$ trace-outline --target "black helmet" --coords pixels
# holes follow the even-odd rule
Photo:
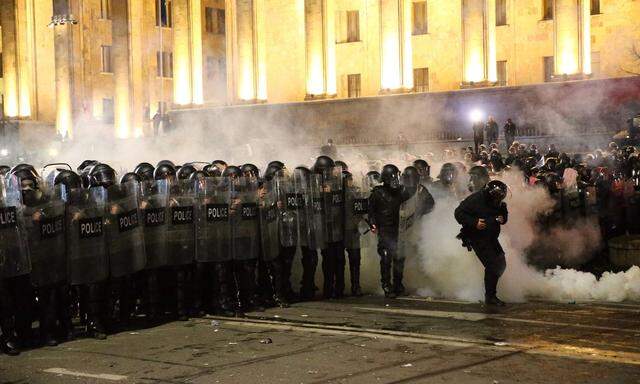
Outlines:
[[[283,169],[276,165],[269,165],[265,171],[263,176],[265,180],[269,181],[273,179],[273,178]]]
[[[87,170],[87,172],[90,168],[99,163],[97,160],[85,160],[78,166],[77,171],[79,174],[83,173],[83,171]]]
[[[183,166],[177,171],[177,178],[180,180],[189,180],[192,174],[193,174],[197,171],[195,167],[192,165],[188,164]]]
[[[223,174],[222,173],[221,169],[216,166],[212,164],[211,164],[204,166],[202,171],[206,174],[207,177],[219,177]]]
[[[324,155],[318,157],[313,167],[314,174],[315,173],[320,174],[324,174],[334,167],[335,165],[334,161],[329,157]]]
[[[400,171],[394,164],[388,164],[383,167],[381,174],[381,180],[383,184],[392,188],[395,189],[399,188],[400,184]]]
[[[419,184],[421,175],[417,168],[414,166],[407,166],[402,173],[402,177],[403,185],[408,188],[413,189],[417,188],[418,184]]]
[[[168,165],[175,169],[176,166],[175,165],[172,161],[168,160],[162,160],[157,163],[156,168],[160,167],[162,165]]]
[[[210,164],[213,166],[219,169],[221,173],[228,165],[225,161],[221,160],[215,160]]]
[[[492,180],[484,186],[484,190],[489,199],[496,205],[500,203],[506,197],[508,188],[506,184],[501,181],[497,180]]]
[[[161,163],[163,162],[159,163],[154,172],[154,179],[156,180],[171,179],[175,177],[176,175],[176,171],[174,166],[168,163]]]
[[[107,188],[115,184],[116,180],[116,174],[114,169],[107,164],[103,163],[99,163],[90,168],[89,175],[89,183],[90,187],[96,187],[101,186]]]
[[[308,167],[303,166],[299,166],[294,169],[294,174],[303,175],[301,176],[308,177],[311,173],[311,172]]]
[[[426,178],[430,177],[430,166],[426,160],[420,159],[418,159],[413,162],[413,166],[417,169],[421,177]]]
[[[5,165],[0,165],[0,176],[4,176],[10,172],[11,168],[9,166]]]
[[[237,178],[242,176],[242,172],[240,168],[236,166],[230,165],[226,167],[222,173],[222,176],[225,177],[233,178]]]
[[[124,184],[133,181],[135,181],[139,183],[142,182],[143,178],[138,174],[134,172],[128,172],[123,175],[120,180],[120,184]]]
[[[205,172],[202,170],[196,170],[195,172],[191,174],[189,180],[191,181],[202,180],[206,178],[207,176],[206,172]]]
[[[452,184],[455,180],[457,176],[457,169],[454,164],[450,163],[445,163],[442,167],[439,174],[438,179],[441,181],[445,184]]]
[[[490,180],[489,172],[486,167],[477,165],[472,167],[469,171],[469,175],[470,177],[469,181],[468,188],[470,192],[476,192],[484,188]]]
[[[134,168],[134,172],[139,175],[142,179],[147,180],[152,180],[154,179],[154,175],[155,167],[149,163],[145,162],[143,162],[139,164]]]
[[[277,160],[271,161],[266,167],[275,166],[281,169],[284,168],[285,168],[285,164],[283,162]]]
[[[39,176],[36,171],[34,167],[28,164],[20,164],[13,168],[8,174],[15,176],[20,182],[22,189],[39,189]]]
[[[344,161],[338,160],[337,159],[334,163],[334,166],[337,167],[341,168],[343,171],[347,171],[349,170],[347,165]]]
[[[253,164],[249,163],[245,164],[241,167],[242,174],[246,177],[253,177],[258,178],[259,176],[259,171],[258,167]]]
[[[68,189],[79,189],[82,185],[82,180],[78,174],[70,170],[65,169],[61,169],[54,179],[54,185],[64,185]]]

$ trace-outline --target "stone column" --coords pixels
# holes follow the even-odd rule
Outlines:
[[[462,7],[463,58],[463,87],[487,86],[497,82],[496,63],[495,10],[495,0],[462,0]]]
[[[554,38],[555,52],[554,56],[555,68],[555,75],[559,77],[580,78],[584,74],[589,74],[591,71],[590,56],[591,58],[590,45],[590,2],[586,0],[555,0],[554,7]]]
[[[326,96],[325,46],[324,11],[324,0],[305,0],[305,30],[306,52],[306,99],[321,98]]]
[[[0,5],[0,24],[2,28],[3,63],[4,113],[7,117],[28,117],[32,115],[32,108],[35,97],[35,91],[33,78],[34,40],[34,11],[32,2],[25,0],[3,0]]]
[[[112,53],[114,88],[114,120],[115,136],[119,138],[127,138],[131,136],[131,112],[132,106],[131,102],[130,51],[130,46],[129,0],[111,0],[112,16]]]
[[[191,85],[192,91],[191,100],[193,104],[202,104],[204,99],[203,94],[203,65],[202,42],[202,0],[190,0],[189,3],[190,36],[191,68]]]
[[[236,95],[239,100],[246,101],[255,101],[257,98],[257,82],[255,46],[255,28],[254,0],[236,0],[235,13],[236,45],[235,43],[236,79]]]
[[[188,0],[172,0],[173,36],[173,103],[180,105],[184,105],[191,104],[192,95],[191,86],[191,60],[190,53],[189,2]]]
[[[73,69],[74,33],[73,28],[76,28],[70,19],[70,7],[69,0],[54,0],[53,5],[53,11],[52,24],[53,22],[55,65],[56,105],[56,132],[64,138],[73,138],[74,111],[73,92],[74,94],[73,77]]]
[[[400,31],[401,27],[402,0],[380,0],[379,8],[380,12],[380,39],[381,71],[381,91],[386,92],[397,90],[402,87],[402,78],[401,35]]]

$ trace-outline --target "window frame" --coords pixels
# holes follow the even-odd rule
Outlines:
[[[172,0],[155,0],[156,16],[156,27],[163,28],[172,28]],[[161,9],[165,9],[166,13],[166,22],[163,22],[162,17],[162,13]],[[161,6],[164,1],[164,7]]]
[[[424,35],[429,33],[428,12],[428,4],[426,0],[424,1],[416,1],[412,2],[412,36]],[[424,7],[424,18],[421,24],[416,23],[417,20],[416,11],[418,4]]]
[[[601,1],[599,0],[590,0],[590,15],[598,15],[602,14],[601,9]],[[597,12],[594,12],[594,2],[597,3]]]
[[[541,0],[542,4],[542,21],[554,20],[555,14],[554,0]]]
[[[100,0],[100,15],[99,19],[102,20],[111,20],[111,0]]]
[[[350,98],[357,98],[361,97],[362,92],[361,81],[361,74],[357,73],[359,74],[347,74],[347,97]],[[357,84],[357,86],[354,90],[351,86],[352,82],[352,79],[354,79],[354,84]]]
[[[543,82],[551,82],[553,79],[554,74],[555,76],[555,57],[553,56],[543,56]],[[547,77],[547,61],[551,62],[550,63],[549,67],[551,71]]]
[[[113,74],[113,63],[112,46],[110,45],[101,45],[101,69],[100,73],[103,74]],[[107,63],[107,60],[105,60],[105,55],[108,56],[108,68],[105,68],[105,64]]]
[[[496,26],[507,26],[508,24],[507,2],[507,0],[496,0],[495,4],[496,8]],[[505,11],[503,12],[499,12],[499,9]],[[499,17],[499,15],[503,15],[505,17]],[[499,5],[503,5],[500,8]]]
[[[497,82],[498,86],[507,86],[508,84],[508,61],[506,60],[497,60],[496,63],[496,74]],[[500,72],[500,67],[501,63],[504,63],[504,68],[503,75],[504,73],[504,78],[505,79],[501,80],[499,75],[501,71]]]
[[[430,92],[430,78],[429,67],[422,67],[413,69],[414,83],[413,92],[419,93]],[[421,71],[421,78],[427,82],[422,81],[419,86],[416,80],[418,78],[417,74]]]
[[[346,38],[345,42],[349,43],[362,41],[360,39],[360,23],[359,10],[346,10]],[[355,15],[355,27],[351,28],[350,20],[352,20],[352,15]],[[355,31],[355,36],[352,36],[351,31]]]

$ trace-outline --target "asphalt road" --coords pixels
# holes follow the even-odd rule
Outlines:
[[[487,311],[481,304],[410,298],[388,300],[368,295],[364,298],[339,301],[299,303],[288,309],[271,309],[261,313],[249,313],[246,318],[224,318],[210,317],[166,324],[155,328],[129,331],[110,336],[106,341],[79,339],[56,347],[29,350],[16,357],[0,356],[0,383],[336,383],[640,383],[640,303],[590,303],[564,304],[541,302],[511,305],[498,311]]]

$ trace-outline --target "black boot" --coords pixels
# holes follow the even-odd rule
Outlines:
[[[215,263],[215,272],[218,284],[218,289],[217,293],[218,299],[218,313],[223,316],[233,317],[235,314],[235,301],[233,297],[231,287],[232,271],[228,262],[222,262],[218,263]]]
[[[507,304],[501,300],[496,296],[485,297],[485,304],[490,306],[494,306],[503,307]]]
[[[176,272],[176,313],[178,321],[187,321],[188,317],[186,305],[187,277],[187,271],[184,269],[187,267],[177,267]]]
[[[102,340],[106,339],[106,329],[103,324],[105,300],[105,283],[89,284],[88,310],[87,317],[88,317],[87,334],[95,339]]]
[[[351,288],[351,292],[352,296],[359,297],[363,295],[361,290],[360,283],[360,268],[361,258],[360,249],[348,249],[349,257],[349,265]]]
[[[275,305],[281,308],[286,308],[290,305],[286,295],[284,291],[284,286],[282,274],[282,266],[278,259],[272,260],[269,264],[269,273],[271,278],[273,290],[274,291],[273,298]]]
[[[6,354],[11,356],[15,356],[20,353],[17,341],[16,342],[15,335],[14,324],[13,319],[7,317],[3,317],[1,326],[2,334],[0,338],[0,349]]]
[[[312,250],[306,247],[302,247],[302,262],[303,272],[301,284],[300,299],[308,301],[314,299],[317,287],[315,285],[315,275],[318,262],[317,250]]]
[[[404,259],[396,259],[393,263],[393,285],[394,293],[398,296],[403,296],[405,293],[405,289],[402,282],[403,280],[404,263]]]
[[[386,251],[380,252],[380,258],[381,284],[386,298],[395,298],[396,296],[391,284],[391,258],[389,254]]]

